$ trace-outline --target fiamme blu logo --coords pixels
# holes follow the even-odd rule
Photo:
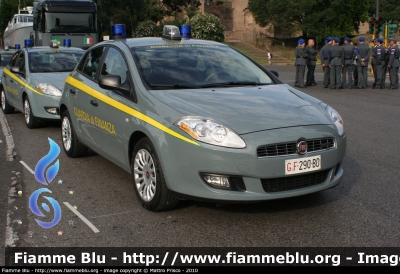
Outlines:
[[[48,138],[50,146],[50,150],[48,154],[39,160],[35,168],[35,179],[40,183],[44,185],[49,185],[53,180],[56,176],[59,170],[59,161],[57,158],[60,152],[60,148],[52,139]],[[61,209],[59,204],[56,200],[51,197],[43,196],[50,204],[54,211],[54,216],[51,222],[45,222],[38,219],[34,219],[40,226],[47,229],[53,227],[60,221],[61,217]],[[32,212],[36,215],[40,217],[46,217],[39,207],[38,202],[39,198],[42,193],[53,193],[47,188],[40,188],[32,193],[29,199],[29,206]],[[48,213],[51,211],[49,205],[45,202],[41,203],[41,208]],[[55,164],[49,165],[54,162],[56,160]]]

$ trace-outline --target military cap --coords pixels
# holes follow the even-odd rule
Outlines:
[[[329,41],[335,40],[330,36],[326,39]]]
[[[359,41],[365,41],[365,37],[361,36],[360,38],[359,36]]]
[[[345,37],[344,40],[348,41],[352,41],[351,40],[349,37]]]
[[[326,44],[330,41],[328,39],[323,42]]]
[[[340,42],[340,39],[337,37],[334,38],[336,42]]]
[[[298,42],[298,44],[302,44],[306,42],[305,41],[304,39],[299,39]]]
[[[377,38],[377,40],[379,43],[383,43],[383,39],[381,38]]]

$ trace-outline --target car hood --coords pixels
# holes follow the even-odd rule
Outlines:
[[[189,89],[159,90],[152,91],[153,95],[163,102],[181,113],[185,116],[201,116],[214,119],[224,124],[232,129],[239,134],[243,134],[258,131],[297,126],[323,124],[332,124],[332,121],[316,107],[306,100],[301,97],[302,93],[285,84],[281,85],[277,85],[225,88]]]
[[[37,83],[37,84],[42,83],[47,83],[52,85],[59,89],[62,93],[63,92],[66,78],[71,73],[69,72],[54,72],[50,73],[32,73],[31,75]]]

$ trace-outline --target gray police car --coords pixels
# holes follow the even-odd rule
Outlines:
[[[284,83],[272,73],[244,55],[224,44],[210,41],[181,38],[179,30],[176,26],[165,26],[162,38],[145,38],[123,39],[123,35],[114,35],[113,40],[102,42],[88,49],[75,69],[67,78],[65,88],[60,103],[60,110],[62,121],[61,132],[64,151],[71,157],[83,156],[89,148],[131,173],[135,191],[142,205],[150,211],[163,211],[175,207],[180,199],[202,200],[218,203],[258,202],[273,199],[285,198],[308,194],[334,187],[341,181],[343,174],[342,162],[346,151],[346,136],[341,116],[331,107],[323,102]]]
[[[1,84],[1,75],[2,77],[4,67],[8,64],[11,59],[12,56],[15,52],[15,50],[11,50],[7,47],[3,49],[0,49],[0,86]]]
[[[27,40],[24,48],[17,50],[12,57],[4,69],[0,89],[1,108],[5,114],[13,113],[15,109],[24,113],[26,124],[28,128],[34,128],[40,126],[42,122],[49,120],[60,120],[59,109],[59,101],[64,88],[65,80],[68,75],[74,68],[85,51],[80,48],[68,47],[59,47],[56,41],[51,46],[45,47],[32,47],[32,40]]]

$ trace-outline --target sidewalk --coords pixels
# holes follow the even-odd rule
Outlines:
[[[240,42],[230,42],[226,44],[228,44],[235,48],[236,49],[248,55],[264,66],[269,66],[267,58],[267,51],[255,47],[248,43]],[[281,53],[277,52],[270,52],[273,54],[273,58],[271,60],[271,65],[285,66],[286,65],[293,65],[293,61],[287,59],[281,56]]]

